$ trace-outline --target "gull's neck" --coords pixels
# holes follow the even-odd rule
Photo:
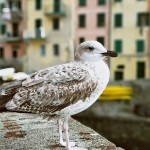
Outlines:
[[[104,60],[102,59],[99,60],[89,61],[81,62],[83,63],[87,66],[92,70],[96,73],[95,74],[98,78],[102,75],[104,75],[108,76],[109,79],[109,74],[110,74],[108,66]]]

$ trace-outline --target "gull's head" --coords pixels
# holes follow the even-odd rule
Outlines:
[[[117,53],[113,52],[115,51],[110,51],[106,50],[102,44],[96,41],[86,41],[82,43],[81,43],[77,49],[75,53],[75,60],[84,61],[92,61],[103,60],[104,57],[108,56],[113,57],[117,57]]]

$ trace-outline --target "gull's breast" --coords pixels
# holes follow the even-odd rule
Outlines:
[[[98,83],[96,89],[91,93],[89,97],[87,97],[84,101],[83,99],[79,100],[74,104],[70,105],[62,110],[61,110],[60,114],[73,115],[83,111],[92,105],[99,97],[102,93],[106,87],[108,83],[109,79],[109,69],[107,65],[105,64],[103,64],[101,70],[99,66],[97,66],[94,68],[92,68],[96,70],[95,71],[97,78]]]

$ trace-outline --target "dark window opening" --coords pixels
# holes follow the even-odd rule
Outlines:
[[[150,24],[150,14],[145,12],[146,13],[138,13],[137,16],[137,26],[149,26]]]
[[[53,21],[53,30],[59,30],[60,26],[59,28],[60,25],[60,21],[59,18],[54,18]]]
[[[97,39],[96,40],[102,44],[104,47],[105,45],[105,41],[104,37],[97,37]]]
[[[59,50],[59,45],[58,44],[54,44],[53,47],[53,52],[54,56],[59,56],[60,51]]]
[[[13,37],[15,37],[19,36],[19,24],[17,23],[13,23],[12,26],[12,33]]]
[[[122,0],[114,0],[114,2],[122,2]]]
[[[138,80],[140,78],[145,78],[145,62],[137,62],[137,76]]]
[[[84,37],[80,37],[79,40],[79,44],[85,41],[85,38]]]
[[[17,58],[18,54],[17,55],[17,50],[13,50],[12,52],[12,56],[13,58]]]
[[[0,58],[4,58],[4,48],[0,47]]]
[[[118,65],[117,68],[120,69],[124,69],[126,67],[123,65]]]
[[[36,19],[35,22],[35,29],[36,37],[41,37],[41,33],[40,28],[42,25],[42,20],[40,19]]]
[[[124,77],[122,76],[124,76],[123,71],[115,71],[115,80],[123,80]]]
[[[22,8],[21,1],[18,1],[18,4],[17,4],[20,11]]]

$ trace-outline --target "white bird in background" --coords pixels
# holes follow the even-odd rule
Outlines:
[[[5,108],[11,111],[16,111],[32,113],[39,113],[50,117],[54,116],[58,118],[59,134],[59,143],[64,146],[69,150],[74,146],[75,146],[75,142],[69,142],[68,125],[68,118],[72,115],[76,114],[86,109],[92,105],[98,98],[104,90],[109,80],[109,69],[107,65],[104,61],[104,58],[107,56],[115,57],[118,55],[112,51],[107,51],[99,42],[95,41],[87,41],[80,44],[80,45],[75,52],[75,61],[69,63],[47,68],[34,73],[29,76],[26,80],[13,82],[7,86],[2,88],[1,92],[0,99],[1,108]],[[63,136],[62,131],[64,128],[65,140],[63,140]]]

